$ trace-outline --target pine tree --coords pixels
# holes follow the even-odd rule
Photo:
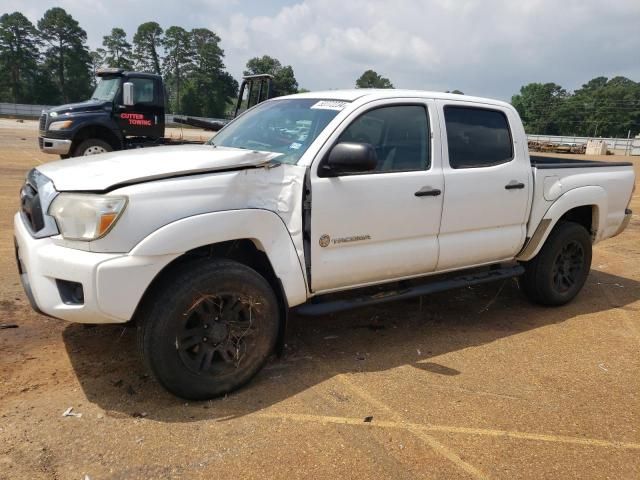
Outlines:
[[[161,73],[161,59],[159,50],[163,44],[163,30],[157,22],[146,22],[139,26],[133,38],[133,43],[134,49],[133,56],[135,63],[136,70],[159,74]]]
[[[5,14],[0,17],[0,68],[1,74],[0,83],[4,84],[4,88],[0,87],[0,92],[5,91],[7,96],[7,100],[17,103],[32,101],[32,95],[31,91],[37,71],[37,64],[39,56],[37,32],[34,25],[20,12],[15,12],[11,14]]]
[[[112,29],[112,30],[110,35],[103,37],[103,44],[106,53],[105,60],[108,67],[114,67],[129,70],[133,69],[131,46],[127,41],[125,32],[122,28],[116,27]]]
[[[87,37],[86,32],[81,28],[76,20],[63,9],[59,7],[55,7],[46,11],[43,17],[37,22],[41,37],[47,43],[45,68],[55,72],[55,80],[63,101],[65,102],[81,100],[87,97],[91,89],[91,78],[90,74],[91,58],[85,44]]]
[[[181,89],[186,78],[193,69],[194,65],[192,59],[195,53],[193,48],[191,34],[181,27],[173,26],[166,29],[164,42],[165,50],[165,55],[163,63],[166,84],[169,86],[170,96],[173,101],[173,109],[175,113],[181,113],[181,96],[183,93]]]

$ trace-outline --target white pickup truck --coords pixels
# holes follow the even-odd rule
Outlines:
[[[629,222],[634,176],[632,164],[552,159],[530,159],[524,130],[516,110],[504,102],[458,95],[398,90],[352,90],[300,94],[266,101],[233,120],[206,145],[166,147],[120,152],[48,163],[31,170],[21,193],[21,210],[15,217],[16,255],[23,285],[34,309],[44,314],[73,322],[94,323],[136,322],[143,359],[161,384],[176,395],[191,399],[206,399],[232,391],[252,379],[282,339],[289,309],[304,314],[318,314],[516,276],[525,294],[536,303],[559,306],[573,299],[583,286],[591,265],[592,244],[621,233]]]

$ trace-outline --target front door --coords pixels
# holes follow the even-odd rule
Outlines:
[[[131,82],[134,86],[134,105],[130,106],[123,106],[121,100],[116,109],[117,122],[122,132],[124,137],[141,137],[158,138],[163,136],[164,128],[164,109],[160,104],[163,97],[159,89],[159,83],[154,78],[148,77],[129,77],[122,80],[125,82]],[[119,98],[122,99],[122,91],[120,91]]]
[[[511,110],[466,102],[438,102],[440,114],[444,120],[445,130],[441,135],[446,157],[443,166],[445,181],[445,191],[442,221],[439,238],[440,246],[440,257],[437,269],[441,271],[496,262],[513,258],[522,247],[525,237],[531,191],[531,170],[524,146],[514,143],[510,125],[517,127],[519,123]]]
[[[407,102],[385,100],[364,106],[344,122],[347,126],[336,132],[328,142],[331,146],[341,142],[369,143],[375,147],[378,159],[376,171],[348,174],[327,178],[318,173],[324,159],[316,160],[312,168],[311,257],[311,288],[316,293],[324,292],[424,274],[434,271],[438,257],[438,234],[444,191],[439,149],[433,149],[432,130],[439,134],[438,123],[430,118],[430,103],[424,100]]]

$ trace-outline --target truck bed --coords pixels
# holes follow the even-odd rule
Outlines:
[[[611,162],[603,161],[570,159],[559,157],[531,156],[530,158],[532,167],[539,169],[571,168],[587,168],[610,167],[632,166],[632,162]]]

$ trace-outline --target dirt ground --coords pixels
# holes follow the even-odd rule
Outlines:
[[[318,318],[293,317],[289,326],[285,356],[272,360],[249,386],[221,400],[198,403],[181,401],[162,390],[144,371],[135,353],[135,330],[118,326],[86,327],[46,318],[31,311],[20,286],[13,253],[12,218],[18,206],[18,190],[29,167],[55,159],[38,151],[34,123],[3,120],[0,129],[0,324],[15,324],[19,327],[0,330],[0,479],[62,479],[241,478],[373,478],[378,479],[525,478],[640,479],[640,219],[636,213],[627,232],[595,247],[593,268],[583,292],[568,306],[551,309],[529,305],[513,281],[448,292],[410,301]],[[632,200],[633,211],[640,212],[639,189]],[[61,416],[70,407],[82,417]]]

